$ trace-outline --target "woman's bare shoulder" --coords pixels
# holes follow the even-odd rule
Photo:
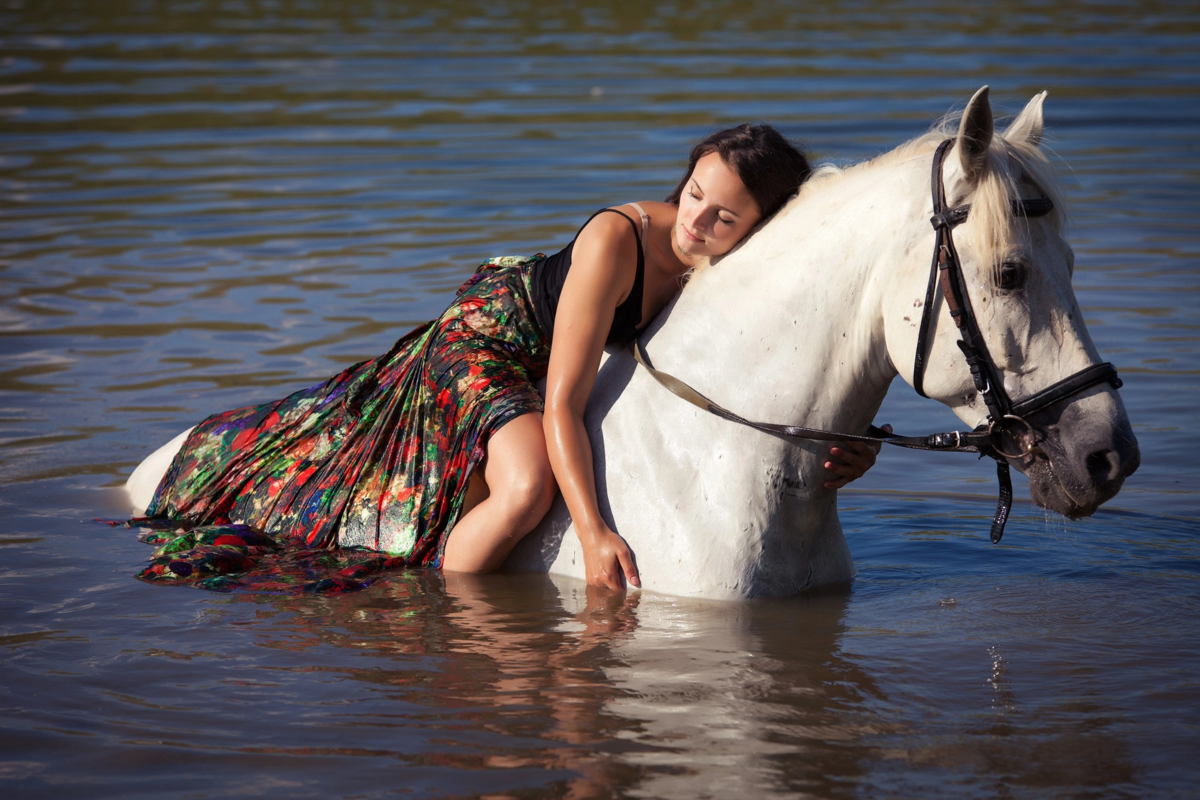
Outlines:
[[[634,281],[638,256],[638,238],[640,234],[640,220],[633,214],[637,230],[624,213],[602,213],[594,217],[578,234],[574,242],[571,268],[564,286],[564,295],[576,286],[589,285],[588,292],[595,294],[597,284],[603,286],[605,301],[613,301],[613,307],[630,289]],[[612,207],[623,211],[623,207]]]
[[[625,213],[625,206],[612,206],[611,209],[622,213],[600,213],[593,217],[578,234],[575,245],[577,255],[581,246],[584,250],[621,248],[630,243],[636,244],[635,228],[630,224],[629,215]],[[633,216],[634,223],[641,228],[635,212]]]

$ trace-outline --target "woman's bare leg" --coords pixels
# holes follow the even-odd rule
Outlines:
[[[467,492],[466,511],[450,533],[444,550],[442,566],[446,571],[487,572],[498,568],[518,541],[538,524],[548,511],[555,495],[556,487],[548,457],[540,413],[529,413],[512,420],[493,434],[487,445],[487,457],[482,469],[483,487],[478,484],[480,469],[473,475]]]

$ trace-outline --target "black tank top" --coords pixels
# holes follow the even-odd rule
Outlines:
[[[538,263],[534,268],[532,283],[535,314],[548,340],[552,340],[558,302],[571,264],[575,238],[566,247]],[[607,212],[617,213],[628,220],[633,227],[638,247],[637,263],[634,283],[626,300],[617,307],[606,343],[611,344],[633,340],[641,332],[636,328],[641,323],[644,273],[644,253],[638,224],[630,217],[617,209],[605,208],[596,212],[581,226],[580,231],[598,215]]]

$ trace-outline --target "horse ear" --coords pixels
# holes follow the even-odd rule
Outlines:
[[[1003,137],[1011,143],[1019,142],[1023,139],[1032,147],[1037,147],[1041,142],[1044,126],[1043,105],[1048,92],[1042,91],[1031,99],[1027,105],[1014,121],[1010,124]]]
[[[987,153],[994,131],[994,122],[988,98],[989,87],[985,85],[975,93],[968,104],[961,121],[957,140],[957,148],[963,170],[969,180],[975,181],[982,172],[986,164]]]

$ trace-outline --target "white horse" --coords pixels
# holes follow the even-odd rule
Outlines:
[[[897,373],[910,383],[933,241],[929,179],[933,151],[946,134],[933,131],[869,162],[843,170],[824,166],[798,195],[739,248],[699,272],[641,339],[654,365],[682,379],[716,402],[749,418],[848,432],[865,432]],[[645,591],[719,599],[788,594],[852,579],[855,570],[837,516],[836,492],[822,487],[827,444],[791,442],[714,417],[672,396],[622,350],[603,361],[587,410],[601,510],[634,551]],[[956,241],[978,322],[1012,398],[1026,397],[1098,361],[1071,286],[1073,255],[1063,236],[1061,212],[1030,220],[1009,213],[1014,198],[1048,196],[1062,209],[1057,181],[1040,148],[1045,93],[1035,97],[1002,135],[995,134],[985,86],[968,104],[943,173],[949,205],[972,204],[971,216],[956,231]],[[1035,502],[1072,518],[1089,514],[1116,493],[1140,462],[1137,445],[1119,395],[1107,385],[1094,387],[1052,407],[1038,454],[1009,461],[1028,475]],[[939,308],[924,379],[924,390],[974,428],[988,416],[955,342],[958,334],[945,308]],[[582,553],[561,497],[541,525],[516,547],[505,566],[584,578]],[[145,506],[187,432],[142,462],[127,484],[135,505]]]

